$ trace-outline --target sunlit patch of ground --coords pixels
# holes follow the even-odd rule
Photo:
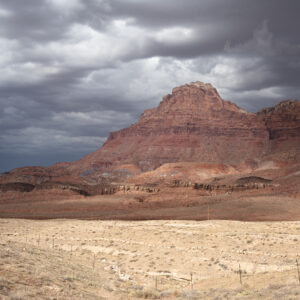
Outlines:
[[[296,260],[300,252],[300,222],[269,222],[253,223],[229,221],[139,221],[141,222],[59,220],[37,221],[10,219],[0,219],[0,299],[134,299],[138,298],[169,299],[300,299],[300,285],[297,271]]]

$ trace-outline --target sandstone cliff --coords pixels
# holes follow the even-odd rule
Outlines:
[[[165,163],[184,161],[189,162],[221,163],[235,166],[245,161],[262,158],[268,149],[269,134],[263,119],[238,107],[230,101],[224,101],[212,85],[199,82],[194,82],[173,89],[172,93],[164,97],[158,107],[146,110],[141,116],[137,123],[120,131],[111,133],[105,144],[97,151],[83,158],[76,165],[105,169],[110,169],[121,163],[133,164],[137,166],[143,171],[148,171],[156,168]]]
[[[277,161],[290,162],[300,162],[300,102],[293,100],[286,100],[273,107],[264,109],[257,113],[258,117],[264,121],[266,125],[267,129],[269,133],[269,138],[270,148],[268,153],[269,159]]]

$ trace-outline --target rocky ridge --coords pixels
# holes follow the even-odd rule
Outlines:
[[[165,163],[185,161],[190,162],[221,163],[235,166],[245,161],[262,158],[268,149],[268,141],[269,133],[263,120],[253,113],[249,113],[229,101],[223,100],[212,85],[199,82],[195,82],[172,89],[172,94],[164,96],[158,107],[146,110],[141,116],[138,122],[128,128],[111,133],[108,139],[100,149],[75,163],[72,167],[76,168],[76,166],[93,167],[97,169],[111,169],[116,165],[123,163],[136,165],[143,171],[153,170]]]
[[[197,182],[197,178],[212,178],[218,175],[228,175],[243,172],[250,172],[263,166],[280,166],[300,163],[300,101],[286,100],[273,107],[264,109],[256,114],[247,112],[231,102],[222,99],[216,89],[210,84],[196,81],[173,89],[171,94],[166,95],[156,108],[148,109],[142,114],[138,122],[127,128],[111,133],[107,140],[101,148],[78,161],[67,163],[59,163],[48,168],[38,167],[29,167],[17,169],[0,176],[1,190],[12,189],[15,185],[6,185],[17,181],[17,189],[31,189],[31,187],[19,184],[30,184],[36,187],[35,190],[50,188],[67,189],[85,194],[109,193],[120,190],[124,182],[143,184],[148,182],[163,181],[165,177],[178,180],[183,178]],[[114,184],[113,189],[109,189],[112,182]]]

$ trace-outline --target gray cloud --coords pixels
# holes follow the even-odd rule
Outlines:
[[[101,146],[110,131],[114,131],[134,123],[143,110],[157,105],[163,96],[171,91],[172,87],[196,80],[210,82],[217,88],[222,96],[251,111],[257,111],[263,107],[273,105],[287,98],[300,99],[300,42],[298,33],[300,4],[298,0],[283,1],[239,0],[194,0],[186,1],[176,0],[154,1],[120,0],[43,0],[39,1],[2,0],[0,6],[0,172],[22,165],[47,165],[60,161],[77,159]]]

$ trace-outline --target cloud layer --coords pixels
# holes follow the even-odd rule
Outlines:
[[[100,147],[109,133],[134,123],[144,109],[156,106],[164,95],[170,92],[173,87],[196,80],[213,83],[224,99],[229,99],[252,112],[285,99],[300,99],[300,57],[299,20],[300,4],[298,0],[275,0],[271,1],[251,0],[191,0],[187,1],[177,0],[154,1],[138,0],[42,0],[38,1],[2,0],[0,6],[0,172],[22,165],[47,165],[60,161],[75,160]]]

